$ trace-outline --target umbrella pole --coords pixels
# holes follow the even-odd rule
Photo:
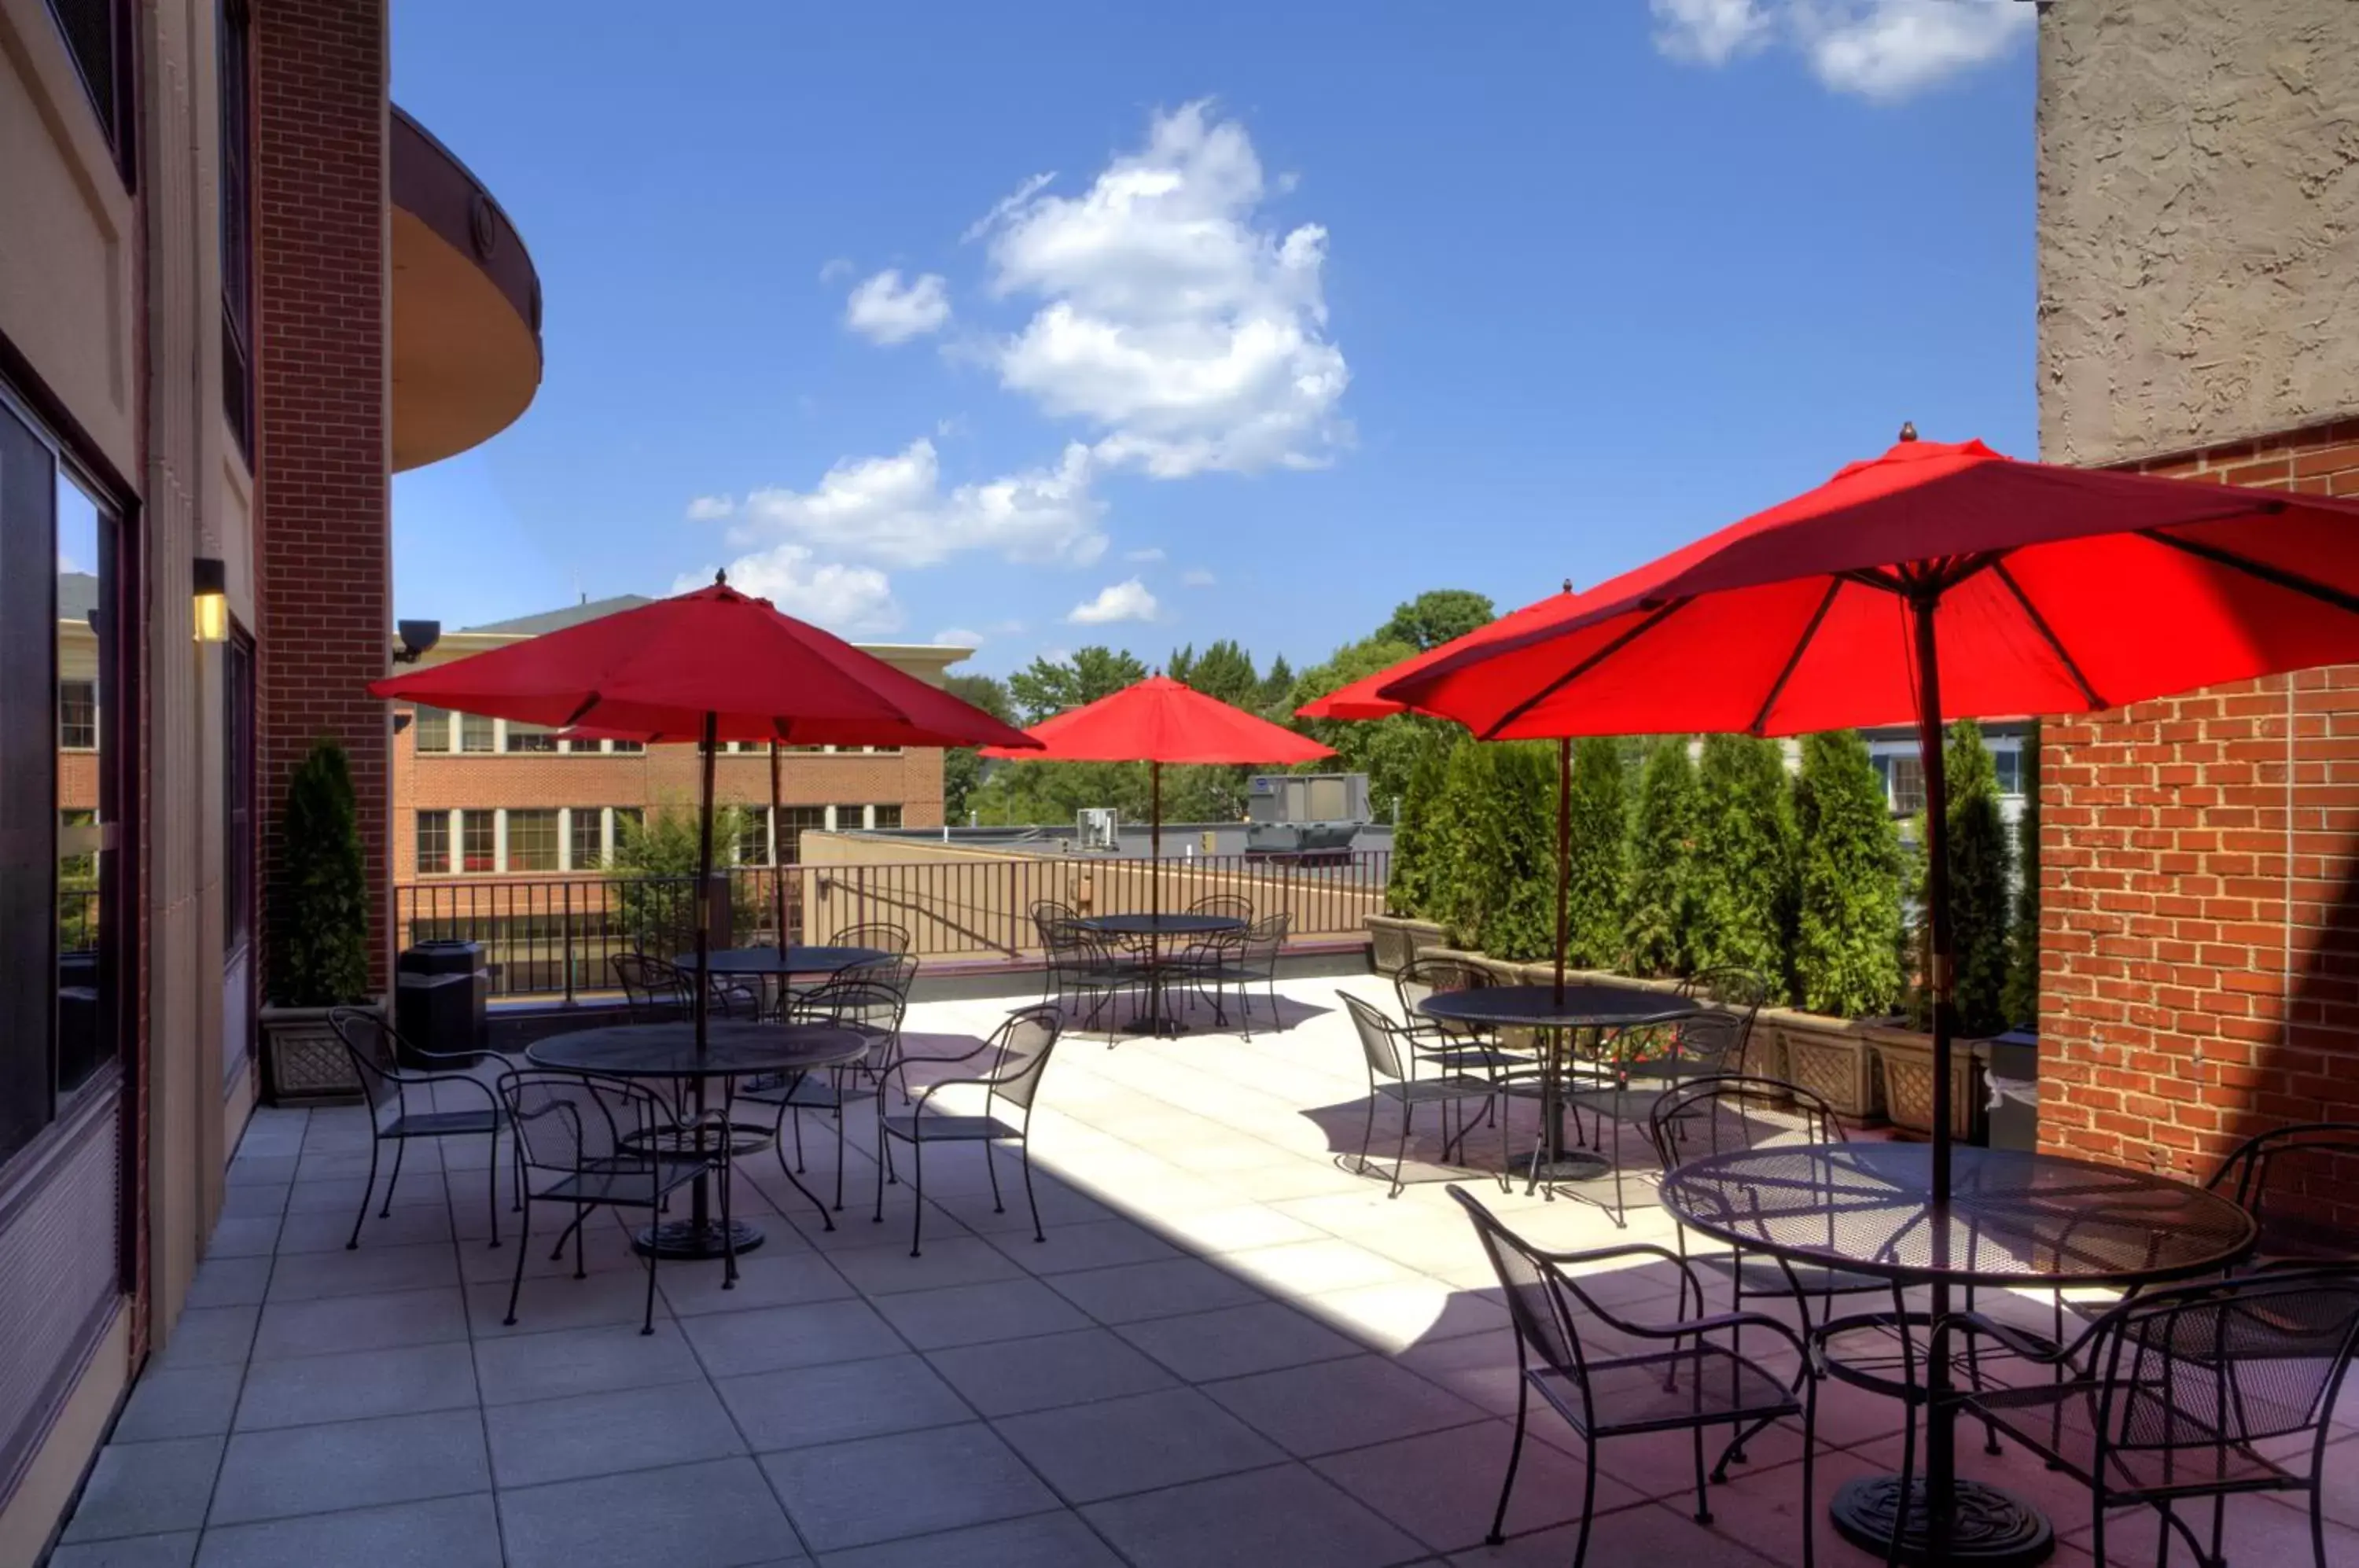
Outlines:
[[[1150,901],[1151,917],[1159,924],[1160,908],[1160,761],[1151,761]]]
[[[1926,855],[1925,904],[1928,932],[1925,983],[1930,1001],[1932,1051],[1931,1259],[1937,1269],[1945,1265],[1951,1180],[1951,951],[1944,736],[1936,629],[1939,590],[1921,590],[1910,598],[1919,680],[1919,740],[1926,800]],[[1927,1362],[1927,1512],[1923,1545],[1937,1555],[1946,1550],[1955,1502],[1955,1409],[1947,1401],[1950,1379],[1946,1357],[1932,1357]],[[1931,1287],[1931,1313],[1937,1323],[1951,1311],[1949,1286],[1938,1274]],[[1895,1516],[1895,1530],[1906,1530],[1906,1508]]]
[[[783,962],[788,943],[786,930],[786,899],[784,877],[785,867],[780,851],[779,819],[781,812],[781,761],[779,743],[774,739],[769,746],[771,867],[773,875],[775,918],[774,923],[778,954]]]
[[[1560,1007],[1563,1002],[1569,928],[1568,904],[1570,782],[1571,739],[1567,736],[1560,738],[1557,778],[1555,865],[1555,910],[1553,1003]]]
[[[713,861],[713,834],[715,755],[717,748],[717,713],[708,713],[704,719],[701,763],[701,807],[700,827],[699,874],[696,888],[696,981],[692,1007],[696,1050],[701,1056],[706,1051],[709,1002],[710,926],[710,887]]]

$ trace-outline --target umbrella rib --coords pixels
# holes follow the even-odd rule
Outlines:
[[[2014,597],[2033,626],[2057,656],[2093,710],[2112,706],[2101,697],[2040,612],[2002,561],[1993,564],[1995,573]]]
[[[1844,583],[1843,576],[1836,575],[1831,579],[1827,589],[1800,634],[1749,726],[1750,734],[1762,735],[1769,714],[1783,692]]]
[[[1611,640],[1608,644],[1546,684],[1540,690],[1512,707],[1482,733],[1481,739],[1496,739],[1501,729],[1518,719],[1568,684],[1573,681],[1693,601],[1684,596],[1668,602],[1652,611],[1646,619]]]
[[[560,728],[568,728],[579,724],[584,716],[602,701],[602,693],[592,690],[564,722]]]
[[[2159,544],[2243,572],[2263,582],[2302,594],[2348,613],[2359,614],[2359,597],[2296,572],[2246,557],[2227,550],[2168,534],[2155,528],[2138,530],[2141,536]]]

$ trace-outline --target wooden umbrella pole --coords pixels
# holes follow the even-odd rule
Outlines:
[[[1570,839],[1569,834],[1570,788],[1571,739],[1560,736],[1558,761],[1556,829],[1554,976],[1553,1002],[1560,1007],[1564,998],[1566,955],[1569,932],[1568,898]]]
[[[695,991],[692,1007],[696,1049],[701,1056],[707,1048],[710,949],[710,887],[713,860],[713,828],[717,713],[707,712],[703,726],[703,751],[701,760],[701,807],[700,831],[699,876],[694,892],[696,911],[696,957]]]
[[[771,867],[773,875],[776,937],[778,954],[783,963],[788,944],[786,924],[785,866],[780,851],[779,822],[781,812],[781,757],[779,743],[774,738],[769,745],[770,784],[770,814],[769,824]]]
[[[1951,1179],[1951,946],[1944,739],[1936,627],[1940,589],[1929,587],[1911,594],[1911,606],[1919,681],[1919,740],[1927,812],[1925,901],[1928,933],[1925,984],[1930,1005],[1932,1035],[1931,1258],[1934,1271],[1930,1312],[1937,1323],[1950,1312],[1950,1291],[1945,1277]],[[1955,1409],[1948,1400],[1950,1372],[1947,1356],[1935,1356],[1927,1361],[1927,1549],[1943,1552],[1955,1503]],[[1908,1522],[1905,1495],[1892,1528],[1904,1532]]]
[[[1151,761],[1150,901],[1151,917],[1159,926],[1160,906],[1160,761]]]

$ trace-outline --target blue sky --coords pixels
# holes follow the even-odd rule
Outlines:
[[[1186,7],[721,5],[675,8],[668,34],[641,5],[407,0],[394,11],[395,98],[463,157],[510,210],[544,284],[546,375],[533,408],[489,444],[395,482],[398,611],[458,626],[621,592],[664,593],[720,565],[785,608],[869,639],[982,641],[972,668],[1003,672],[1040,653],[1105,640],[1148,656],[1226,636],[1301,665],[1364,633],[1420,588],[1473,587],[1508,607],[1621,571],[1883,449],[1905,418],[1929,435],[2034,454],[2031,7],[2016,0],[1603,0],[1497,6],[1197,4]]]

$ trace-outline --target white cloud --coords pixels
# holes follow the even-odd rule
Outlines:
[[[941,629],[935,634],[930,641],[936,646],[963,648],[971,649],[982,648],[988,640],[984,634],[965,628],[953,626]]]
[[[888,576],[878,569],[818,561],[813,551],[801,544],[781,543],[733,560],[726,569],[731,585],[750,595],[769,600],[781,612],[844,635],[889,633],[902,625],[902,610],[893,596]],[[710,571],[679,579],[673,592],[681,592],[711,583]]]
[[[1823,86],[1874,100],[1892,102],[1997,58],[2037,26],[2037,7],[2018,0],[1649,0],[1658,23],[1657,46],[1669,57],[1713,67],[1776,42],[1801,53]]]
[[[687,506],[686,517],[690,521],[712,521],[729,517],[734,510],[734,504],[731,497],[724,495],[703,495],[693,498]]]
[[[1106,586],[1093,598],[1075,606],[1065,618],[1076,625],[1102,625],[1124,621],[1153,621],[1158,611],[1158,603],[1139,579],[1134,578]]]
[[[1184,572],[1180,577],[1181,585],[1191,588],[1207,588],[1214,585],[1217,580],[1213,572],[1207,569],[1196,568]]]
[[[861,282],[852,291],[847,301],[845,325],[881,345],[897,344],[940,330],[951,317],[945,280],[940,274],[923,274],[905,286],[898,269],[886,269]]]
[[[1158,563],[1166,560],[1166,552],[1161,547],[1145,547],[1125,551],[1124,559],[1128,561],[1139,563]]]
[[[823,286],[831,285],[851,276],[855,269],[853,261],[848,257],[835,256],[823,263],[818,273],[819,283]]]
[[[1107,541],[1096,526],[1103,507],[1092,489],[1093,463],[1087,447],[1071,443],[1054,468],[1037,468],[943,490],[936,448],[922,437],[896,455],[843,460],[832,467],[810,493],[775,487],[753,492],[743,500],[732,541],[745,545],[781,539],[817,545],[833,553],[903,566],[930,565],[961,551],[985,550],[1016,561],[1091,563],[1103,552]]]
[[[1036,176],[977,225],[988,237],[994,291],[1039,300],[1031,321],[992,350],[1004,386],[1029,396],[1053,415],[1084,420],[1101,432],[1095,453],[1107,465],[1136,465],[1155,477],[1321,464],[1351,433],[1337,407],[1350,377],[1342,352],[1327,338],[1321,277],[1327,234],[1314,223],[1280,234],[1261,211],[1270,189],[1245,129],[1201,101],[1151,119],[1145,147],[1117,156],[1082,194],[1052,196]]]

